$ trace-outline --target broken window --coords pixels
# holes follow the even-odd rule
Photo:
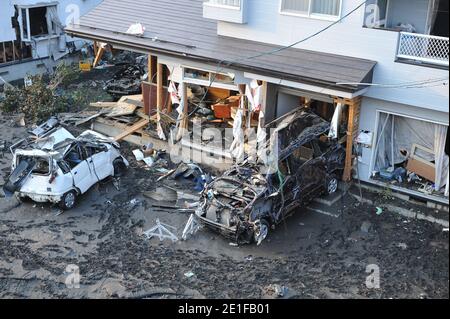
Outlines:
[[[58,35],[62,29],[62,25],[59,19],[56,6],[39,6],[37,7],[32,7],[20,8],[20,18],[19,16],[20,25],[21,37],[23,41],[31,41],[31,37],[43,37],[51,35]]]
[[[83,153],[81,149],[78,145],[76,145],[71,148],[71,149],[67,154],[64,159],[66,163],[70,166],[71,169],[75,168],[77,166],[85,160]]]
[[[48,35],[49,33],[46,17],[47,8],[45,7],[38,7],[36,8],[30,8],[29,11],[30,26],[31,36],[39,36]]]
[[[30,158],[19,156],[18,156],[17,160],[17,164],[25,160],[27,161],[31,160],[35,162],[35,164],[32,171],[32,174],[39,175],[49,175],[50,173],[50,163],[48,158],[40,157],[34,157]]]
[[[106,152],[107,150],[106,146],[102,145],[98,145],[100,146],[86,146],[86,149],[87,157],[90,157],[103,152]]]

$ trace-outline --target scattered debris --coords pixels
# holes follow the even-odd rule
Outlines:
[[[376,215],[381,215],[383,213],[383,209],[380,207],[376,207]]]
[[[147,239],[151,239],[153,237],[157,237],[162,241],[165,239],[169,239],[173,242],[177,242],[179,238],[168,229],[171,229],[176,232],[176,227],[161,223],[159,219],[156,220],[156,225],[143,233],[147,238]]]
[[[267,286],[262,289],[262,294],[264,299],[272,299],[283,298],[287,293],[288,292],[288,288],[284,286],[282,286],[278,284],[273,284],[268,286]]]
[[[136,95],[142,93],[142,81],[146,75],[145,69],[147,65],[147,59],[142,59],[138,57],[134,63],[127,63],[122,65],[122,69],[117,72],[116,73],[111,80],[106,83],[104,90],[111,95],[116,98],[120,98],[127,95]]]
[[[195,274],[191,271],[187,272],[183,275],[187,278],[191,278],[195,276]]]
[[[399,243],[398,242],[397,247],[403,249],[401,250],[406,250],[408,247],[409,246],[405,243]]]
[[[182,239],[185,241],[189,238],[188,237],[192,236],[200,229],[200,225],[196,219],[195,214],[191,214],[189,219],[183,231],[182,235]]]
[[[126,32],[128,34],[134,35],[137,36],[143,36],[146,28],[140,23],[135,23],[137,24],[132,24]]]

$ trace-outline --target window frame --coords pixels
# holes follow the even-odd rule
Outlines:
[[[207,1],[208,2],[204,2],[204,6],[205,5],[213,7],[229,9],[234,10],[241,11],[242,7],[242,3],[243,1],[241,0],[239,6],[233,6],[229,5],[217,4]]]
[[[29,9],[44,7],[46,8],[54,6],[58,9],[58,2],[41,2],[43,3],[38,3],[31,5],[18,5],[16,6],[19,13],[18,17],[19,25],[21,40],[23,42],[32,42],[31,27],[31,22]],[[22,14],[25,9],[26,14],[27,30],[27,37],[24,37],[23,18],[23,14]],[[50,29],[48,34],[45,38],[49,38],[58,37],[55,35],[50,33]]]
[[[306,18],[319,20],[330,21],[334,21],[334,22],[339,20],[342,18],[343,0],[338,0],[340,1],[339,6],[339,13],[337,16],[331,15],[312,13],[312,1],[315,1],[313,0],[308,0],[309,2],[308,9],[308,13],[302,13],[293,11],[289,11],[283,10],[283,2],[286,0],[280,0],[279,3],[279,14],[289,16],[301,17]]]

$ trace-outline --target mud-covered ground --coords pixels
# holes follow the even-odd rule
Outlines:
[[[20,204],[13,199],[0,198],[0,298],[264,298],[264,288],[274,283],[288,288],[287,297],[298,298],[448,298],[449,275],[448,234],[441,226],[424,221],[410,220],[388,211],[378,216],[374,206],[360,203],[349,195],[331,209],[340,213],[340,218],[335,218],[303,209],[272,233],[269,239],[260,246],[234,247],[226,240],[204,229],[187,241],[175,242],[143,239],[142,232],[153,226],[157,217],[163,222],[176,227],[179,237],[189,216],[187,213],[156,211],[151,207],[152,202],[142,194],[163,184],[182,189],[187,187],[172,180],[156,182],[158,175],[153,171],[137,167],[133,160],[132,166],[121,182],[119,191],[108,181],[100,184],[81,197],[76,208],[62,214],[55,206],[30,203]],[[11,142],[25,134],[25,128],[13,128],[9,119],[3,115],[0,120],[0,140]],[[368,265],[378,265],[380,273],[380,289],[369,289],[366,285]],[[79,288],[69,289],[65,284],[68,274],[65,269],[70,265],[79,267],[81,279]],[[0,185],[8,173],[11,156],[6,153],[0,160]],[[126,149],[127,157],[131,159],[128,145]],[[388,199],[377,197],[377,203]]]

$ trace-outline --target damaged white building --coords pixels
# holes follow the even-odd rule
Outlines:
[[[4,81],[9,82],[24,79],[27,75],[41,73],[51,70],[61,59],[75,57],[72,53],[79,51],[87,41],[64,35],[64,27],[68,24],[74,22],[82,15],[86,13],[103,1],[101,0],[67,0],[53,1],[31,0],[0,0],[0,78],[0,87]]]

